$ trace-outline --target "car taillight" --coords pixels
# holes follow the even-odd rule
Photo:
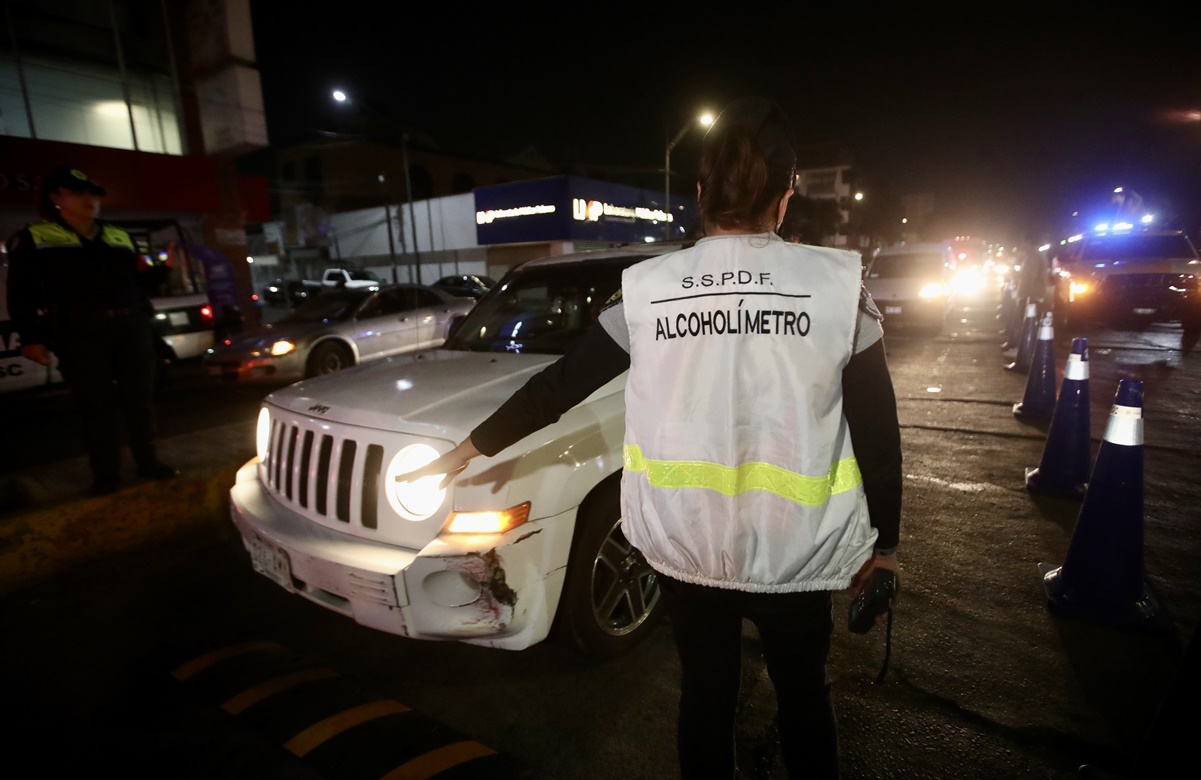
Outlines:
[[[202,327],[211,327],[214,323],[214,316],[212,306],[207,304],[201,306],[199,310]]]

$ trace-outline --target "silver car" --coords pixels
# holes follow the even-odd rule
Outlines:
[[[292,381],[335,372],[353,365],[393,355],[415,352],[439,347],[475,304],[472,300],[455,297],[434,288],[418,285],[393,285],[372,289],[330,289],[301,305],[276,322],[231,337],[213,347],[203,361],[207,376],[224,381]]]

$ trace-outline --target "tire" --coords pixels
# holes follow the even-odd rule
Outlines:
[[[585,655],[598,659],[614,658],[627,652],[647,638],[661,619],[664,612],[657,575],[646,562],[641,553],[630,545],[621,529],[619,481],[611,478],[600,485],[583,506],[578,517],[558,615],[559,633],[569,638]]]
[[[334,373],[354,364],[353,356],[349,349],[344,345],[335,341],[328,341],[317,345],[308,358],[307,365],[306,377],[314,377]]]

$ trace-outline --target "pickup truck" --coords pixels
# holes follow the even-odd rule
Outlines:
[[[335,267],[325,269],[320,280],[303,280],[290,284],[289,289],[293,304],[303,301],[325,289],[342,287],[350,289],[363,288],[377,288],[384,283],[374,272],[367,270]]]

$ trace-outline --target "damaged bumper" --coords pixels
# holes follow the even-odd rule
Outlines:
[[[535,644],[547,636],[561,592],[576,510],[523,524],[504,534],[459,534],[439,536],[419,551],[344,534],[318,525],[279,506],[257,478],[257,459],[241,467],[231,494],[231,517],[257,570],[283,588],[372,628],[411,638],[458,641],[516,650]]]

